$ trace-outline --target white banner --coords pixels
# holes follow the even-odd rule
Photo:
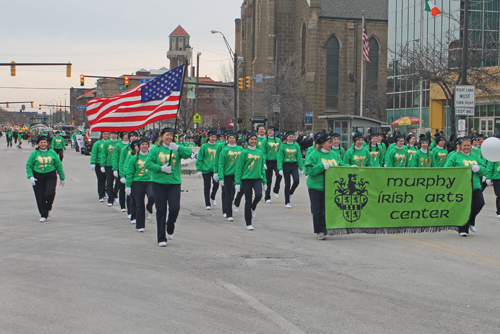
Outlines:
[[[84,136],[82,135],[76,135],[76,140],[79,148],[82,148],[84,145]]]
[[[192,150],[192,154],[190,158],[186,159],[181,159],[181,174],[184,175],[190,175],[195,174],[197,173],[196,166],[196,161],[200,147],[190,147]]]

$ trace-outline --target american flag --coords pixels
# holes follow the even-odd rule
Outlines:
[[[142,84],[130,90],[111,97],[97,98],[90,101],[87,106],[87,114],[90,125],[90,131],[133,131],[153,122],[176,117],[179,104],[184,75],[184,64],[159,76],[150,82]]]
[[[369,57],[370,51],[369,43],[368,38],[366,27],[366,23],[363,16],[363,28],[362,39],[363,53],[363,57],[364,61],[370,63]]]

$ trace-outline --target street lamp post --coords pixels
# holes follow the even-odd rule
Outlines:
[[[238,64],[237,65],[238,60],[237,53],[233,52],[233,51],[223,33],[219,31],[213,30],[210,32],[213,34],[220,33],[223,37],[224,41],[233,61],[234,67],[234,96],[233,117],[233,130],[234,128],[237,132],[237,120],[238,114],[237,116],[237,111],[238,105],[237,107],[238,99],[237,101],[238,89],[238,72],[237,74]]]
[[[199,108],[199,98],[198,85],[196,85],[195,90],[195,94],[196,104],[195,106],[196,114],[198,114]],[[197,56],[196,75],[196,81],[198,84],[199,80],[199,64],[201,52],[197,52]]]
[[[275,103],[278,103],[279,99],[278,100],[279,94],[278,80],[279,76],[279,63],[280,43],[280,38],[279,36],[274,34],[270,34],[269,37],[273,37],[276,39],[275,64],[275,76],[274,80],[275,84],[275,90],[276,96]],[[274,108],[273,106],[273,125],[276,126],[276,118]]]

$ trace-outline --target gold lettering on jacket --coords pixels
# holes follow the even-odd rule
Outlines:
[[[213,161],[215,157],[217,150],[215,149],[207,148],[209,156],[210,156],[209,161]]]
[[[366,160],[367,160],[365,156],[359,156],[355,155],[354,158],[354,159],[356,163],[359,167],[364,167],[366,164]]]
[[[500,171],[500,162],[497,162],[498,167],[497,168],[497,169],[495,170]]]
[[[140,170],[138,173],[138,176],[140,176],[144,175],[144,173],[148,174],[148,170],[144,168],[145,164],[145,161],[139,159],[137,162],[138,165]]]
[[[259,155],[255,155],[249,154],[248,157],[250,162],[250,166],[248,166],[248,170],[252,170],[255,166],[255,165],[259,163],[261,156]]]
[[[416,151],[409,149],[408,150],[409,160],[412,160],[416,152]]]
[[[438,164],[444,164],[446,162],[447,154],[448,153],[438,153],[439,160]]]
[[[46,167],[51,167],[52,163],[52,157],[48,156],[44,157],[39,155],[37,158],[37,160],[39,163],[39,168],[43,170]]]
[[[464,166],[469,167],[473,166],[474,165],[478,165],[478,162],[474,160],[469,160],[463,159]]]
[[[164,165],[170,161],[170,153],[165,154],[162,152],[160,152],[158,156],[162,165]],[[169,164],[172,166],[172,170],[175,169],[176,161],[176,156],[174,152],[172,155],[172,158],[173,164]]]
[[[268,142],[268,144],[270,147],[270,149],[268,153],[274,153],[278,151],[279,146],[279,142]]]
[[[370,152],[370,154],[371,158],[374,162],[378,160],[379,154],[381,152],[375,151],[374,151]]]
[[[297,154],[297,150],[295,149],[291,149],[287,148],[288,149],[285,149],[286,154],[287,152],[287,159],[285,160],[289,161],[295,158]]]
[[[322,158],[321,161],[323,163],[328,163],[331,167],[336,166],[338,166],[337,161],[334,159],[328,159]]]
[[[420,166],[423,167],[431,167],[431,160],[432,159],[428,158],[421,157],[420,160]]]
[[[228,151],[228,154],[230,159],[229,166],[233,165],[237,160],[241,152],[239,151]]]
[[[396,160],[395,165],[394,163],[395,167],[402,165],[403,164],[404,164],[406,157],[406,155],[404,154],[395,153],[395,156],[394,156]]]

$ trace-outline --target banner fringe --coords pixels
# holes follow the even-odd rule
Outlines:
[[[424,227],[406,227],[384,228],[353,228],[335,229],[331,229],[327,230],[328,235],[335,235],[358,234],[362,233],[369,234],[389,234],[424,233],[432,233],[444,231],[458,231],[460,226],[426,226]]]

